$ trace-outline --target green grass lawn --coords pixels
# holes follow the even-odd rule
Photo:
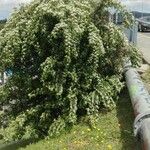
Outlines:
[[[3,140],[0,140],[0,146],[3,142]]]
[[[133,129],[132,127],[134,119],[133,112],[131,105],[130,100],[127,93],[124,93],[120,99],[117,105],[116,109],[110,112],[103,112],[99,114],[99,118],[98,123],[95,127],[95,129],[91,130],[86,124],[80,123],[73,128],[69,133],[65,133],[59,137],[47,140],[41,140],[35,143],[33,143],[29,145],[24,144],[22,148],[21,149],[21,145],[17,146],[17,144],[12,144],[3,148],[2,150],[13,150],[17,149],[22,150],[134,150],[136,145],[134,139],[133,133]]]

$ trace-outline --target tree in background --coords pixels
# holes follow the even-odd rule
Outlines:
[[[0,33],[0,71],[11,70],[13,73],[6,84],[0,88],[0,101],[7,109],[0,112],[1,132],[5,140],[17,140],[23,138],[52,136],[57,135],[63,130],[77,123],[78,119],[82,116],[86,115],[89,123],[92,127],[101,108],[113,109],[118,98],[119,93],[123,87],[123,83],[121,82],[123,69],[122,64],[125,57],[129,57],[136,66],[140,60],[140,56],[135,48],[129,44],[123,33],[119,27],[109,21],[109,15],[108,10],[112,7],[122,12],[125,26],[129,26],[133,21],[132,15],[128,13],[120,3],[112,0],[108,0],[97,2],[93,2],[93,0],[36,0],[26,6],[22,6],[19,11],[14,12],[3,29]]]
[[[5,18],[4,20],[0,20],[0,30],[3,28],[7,20]]]

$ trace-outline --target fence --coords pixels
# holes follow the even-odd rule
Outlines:
[[[137,43],[137,37],[138,27],[138,23],[136,22],[134,26],[132,28],[126,29],[125,28],[125,33],[129,41],[130,42],[136,45]]]

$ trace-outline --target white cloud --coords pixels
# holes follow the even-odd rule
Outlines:
[[[135,3],[140,2],[147,2],[149,0],[118,0],[124,3],[128,3],[137,2]]]
[[[14,7],[18,7],[20,3],[21,4],[24,3],[28,3],[32,1],[33,0],[0,0],[0,19],[6,18],[10,15],[14,8]]]
[[[14,4],[27,3],[31,1],[32,0],[0,0],[0,5],[9,5]]]
[[[137,11],[150,12],[150,0],[118,0],[120,1],[125,5],[131,10],[134,11],[132,10]]]

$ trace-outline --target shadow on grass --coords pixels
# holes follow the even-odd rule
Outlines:
[[[133,133],[133,126],[134,118],[134,114],[131,102],[127,89],[124,89],[121,94],[120,100],[118,101],[117,108],[117,116],[119,121],[121,134],[122,149],[120,150],[136,150],[137,148],[137,143]]]
[[[29,139],[25,140],[22,140],[14,142],[12,142],[5,144],[0,145],[0,150],[17,150],[17,149],[25,147],[30,144],[35,143],[39,141],[39,139]]]

